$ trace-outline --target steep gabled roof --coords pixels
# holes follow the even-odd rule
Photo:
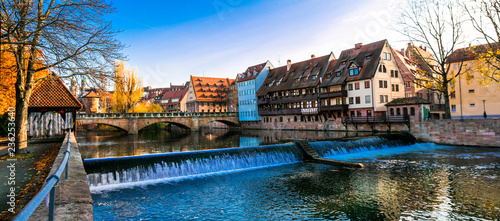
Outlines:
[[[162,105],[173,104],[180,102],[185,95],[187,94],[188,90],[189,89],[183,89],[181,90],[171,91],[164,93],[163,97],[160,99],[163,101],[169,100],[167,101],[169,102],[165,103],[161,102]],[[172,99],[179,99],[178,101],[174,102],[172,102]]]
[[[82,105],[61,80],[59,77],[54,74],[50,74],[48,78],[36,85],[29,99],[29,108],[73,108],[78,110],[82,108]]]
[[[261,64],[260,64],[248,67],[241,75],[241,77],[236,81],[239,82],[246,81],[254,79],[259,75],[269,61],[266,62]]]
[[[257,92],[259,96],[263,96],[268,93],[271,92],[286,90],[292,90],[297,89],[314,87],[319,84],[321,78],[323,73],[326,66],[330,60],[334,59],[333,53],[323,56],[314,58],[296,63],[291,64],[290,68],[287,72],[287,66],[283,66],[278,68],[272,69],[268,75],[261,88]]]
[[[99,95],[93,90],[92,90],[86,94],[81,97],[83,98],[99,98]]]
[[[364,45],[358,48],[353,48],[346,50],[342,51],[339,59],[341,64],[345,64],[347,67],[342,71],[347,72],[347,69],[352,62],[354,62],[360,67],[359,74],[355,76],[347,76],[346,81],[354,81],[358,80],[369,79],[373,77],[377,69],[379,63],[379,59],[383,49],[388,40],[382,40],[380,41]]]
[[[235,80],[233,79],[223,78],[201,77],[191,76],[191,80],[196,98],[197,101],[219,101],[225,99],[225,95],[230,86]]]
[[[391,48],[392,53],[398,67],[400,71],[400,73],[404,81],[412,81],[415,79],[415,75],[417,68],[413,65],[417,63],[404,55],[399,51]]]

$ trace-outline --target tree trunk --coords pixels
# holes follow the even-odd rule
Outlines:
[[[451,119],[450,103],[448,89],[446,86],[444,89],[444,93],[443,95],[445,103],[444,107],[445,113],[444,119]]]
[[[28,118],[28,103],[29,99],[25,97],[26,93],[22,91],[18,91],[16,87],[16,105],[15,124],[16,128],[15,133],[15,142],[16,140],[15,152],[17,153],[22,149],[28,148],[27,147],[27,140]]]

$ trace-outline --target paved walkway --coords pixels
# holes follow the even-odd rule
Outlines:
[[[21,191],[25,190],[34,177],[38,176],[38,179],[41,179],[42,173],[37,171],[34,163],[40,160],[45,154],[49,154],[51,148],[56,145],[60,146],[60,143],[32,144],[28,144],[28,147],[31,153],[23,154],[18,154],[18,159],[7,159],[7,144],[5,139],[4,142],[0,142],[0,210],[2,213],[0,219],[5,218],[4,214],[12,214],[7,210],[11,207],[6,203],[10,202],[10,197],[6,196],[10,193],[10,187],[15,187],[15,206],[17,210],[19,204],[27,204],[27,197],[32,197],[33,194],[29,190],[24,197],[20,197]],[[11,182],[8,181],[15,181],[15,183]]]

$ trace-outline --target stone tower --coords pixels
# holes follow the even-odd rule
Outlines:
[[[72,94],[77,97],[78,97],[78,88],[76,79],[73,75],[71,82],[71,86],[70,89]]]
[[[87,88],[86,79],[85,81],[85,76],[82,76],[81,86],[80,90],[80,94],[83,95],[85,92]]]

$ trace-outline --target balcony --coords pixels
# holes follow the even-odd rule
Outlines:
[[[348,105],[334,105],[330,106],[322,106],[320,107],[320,111],[323,112],[334,111],[334,112],[347,110],[348,109]]]
[[[301,110],[301,114],[305,115],[309,115],[318,114],[318,108],[302,108]]]
[[[347,92],[346,90],[342,90],[340,91],[336,91],[332,92],[322,93],[318,96],[321,98],[326,98],[343,97],[347,97]]]
[[[258,99],[257,100],[257,105],[269,104],[269,100],[271,99],[267,98],[260,98]]]
[[[299,102],[312,100],[316,100],[317,98],[317,94],[307,94],[303,95],[297,95],[291,96],[275,97],[269,98],[269,104],[281,104]]]
[[[283,115],[300,115],[301,113],[301,109],[297,108],[293,108],[295,109],[275,109],[263,110],[259,110],[258,112],[260,116],[266,116]]]

